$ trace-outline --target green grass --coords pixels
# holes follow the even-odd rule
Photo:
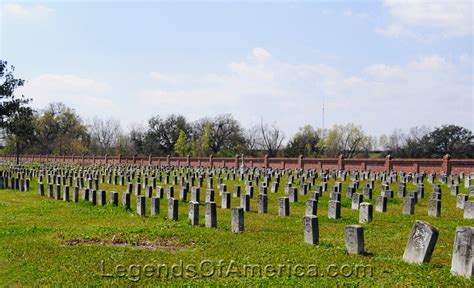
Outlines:
[[[402,201],[396,198],[396,184],[391,184],[395,194],[395,199],[389,199],[386,213],[374,212],[374,222],[364,224],[366,255],[348,255],[344,249],[344,226],[358,223],[358,212],[350,209],[350,200],[345,198],[345,188],[350,181],[343,182],[342,209],[342,218],[337,220],[327,220],[327,204],[329,193],[325,192],[318,205],[320,243],[317,247],[303,243],[302,219],[305,209],[304,201],[310,196],[299,196],[299,203],[290,203],[290,217],[277,217],[277,198],[284,196],[283,177],[278,193],[269,193],[269,215],[257,214],[257,192],[251,202],[251,212],[245,213],[245,232],[241,234],[230,233],[231,216],[229,210],[220,209],[220,197],[216,189],[216,201],[218,208],[218,226],[215,230],[204,227],[204,205],[200,205],[200,227],[191,226],[187,219],[187,203],[180,201],[178,222],[167,220],[167,201],[162,199],[160,204],[161,214],[151,217],[141,217],[136,214],[134,196],[131,200],[132,210],[110,206],[93,206],[87,202],[76,203],[59,201],[38,195],[36,179],[32,183],[30,193],[7,190],[0,191],[0,282],[4,285],[61,285],[76,284],[83,285],[186,284],[229,284],[260,285],[264,284],[361,285],[441,285],[472,286],[472,280],[451,276],[450,266],[456,226],[473,225],[473,221],[463,219],[463,211],[455,208],[455,196],[450,195],[448,188],[443,184],[442,214],[440,218],[429,217],[427,211],[431,184],[425,183],[425,197],[416,204],[415,215],[402,215]],[[403,252],[415,219],[427,221],[439,229],[439,238],[430,264],[412,265],[402,262]],[[211,277],[198,276],[193,278],[185,276],[167,277],[151,270],[164,263],[169,268],[174,264],[193,265],[197,267],[205,260],[206,272],[213,262],[216,273]],[[281,275],[271,276],[267,275],[242,277],[238,273],[223,275],[229,267],[235,270],[253,264],[281,269]],[[311,270],[311,276],[288,276],[288,266],[295,268],[298,263]],[[126,187],[103,184],[99,188],[109,191],[124,192]],[[377,181],[372,202],[375,207],[375,196],[380,194],[381,184]],[[356,265],[366,265],[366,275],[356,272]],[[229,191],[233,191],[234,181],[226,181]],[[232,197],[232,206],[240,205],[239,199]],[[205,189],[201,189],[201,203],[204,203]],[[122,277],[120,268],[128,270],[127,275]],[[408,184],[407,191],[414,190],[414,185]],[[220,274],[219,260],[224,265]],[[461,188],[460,193],[467,193],[467,189]],[[147,198],[147,213],[149,213],[149,202]],[[116,274],[105,278],[104,274]],[[180,190],[175,187],[175,196]],[[330,180],[328,188],[335,182]],[[358,192],[362,193],[362,184]]]

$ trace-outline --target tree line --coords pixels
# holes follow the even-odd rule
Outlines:
[[[388,135],[382,135],[378,138],[366,134],[361,126],[353,124],[335,125],[329,129],[322,130],[306,125],[288,139],[285,134],[275,123],[266,123],[262,120],[250,128],[245,128],[230,114],[226,114],[189,121],[184,115],[154,116],[149,119],[146,126],[135,125],[128,131],[123,130],[118,120],[94,118],[86,123],[74,109],[59,102],[50,104],[46,107],[37,111],[28,106],[31,100],[23,96],[17,97],[14,93],[15,89],[24,85],[24,80],[13,77],[14,67],[0,60],[0,98],[2,102],[0,108],[0,127],[3,131],[4,145],[3,153],[11,154],[84,155],[132,155],[225,156],[234,156],[241,153],[250,156],[268,156],[297,157],[301,155],[308,157],[335,157],[342,155],[347,158],[358,157],[382,157],[389,154],[394,157],[440,157],[446,154],[459,158],[474,158],[474,136],[469,129],[454,125],[443,125],[432,130],[426,127],[413,127],[407,133],[397,129]]]

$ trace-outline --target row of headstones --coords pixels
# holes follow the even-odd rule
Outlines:
[[[414,225],[403,255],[403,260],[409,263],[429,263],[438,238],[439,231],[427,222],[417,220]],[[474,227],[466,226],[461,226],[456,228],[451,268],[452,274],[469,278],[474,275]],[[364,254],[364,230],[362,226],[358,225],[345,226],[345,243],[346,249],[349,254]],[[304,226],[304,242],[314,245],[319,245],[319,225],[317,216],[304,216],[303,220]]]
[[[364,196],[371,200],[372,196],[371,184],[369,183],[364,189],[364,194],[354,193],[356,187],[349,186],[347,190],[346,196],[352,199],[352,209],[357,210],[362,206],[361,218],[365,214],[366,222],[370,222],[372,218],[372,205],[369,203],[362,203]],[[341,194],[337,191],[340,191],[342,186],[340,182],[334,185],[331,189],[331,200],[328,204],[328,217],[332,219],[337,219],[341,217]],[[415,206],[418,200],[419,195],[424,196],[424,186],[419,185],[416,192],[410,192],[410,197],[403,197],[403,214],[413,215]],[[441,213],[441,189],[439,185],[434,185],[434,190],[431,196],[428,213],[428,216],[439,217]],[[289,213],[289,206],[287,202],[298,202],[298,190],[295,186],[285,190],[289,195],[288,199],[282,197],[279,201],[279,207],[283,207],[278,211],[288,211],[280,213]],[[467,195],[461,194],[458,196],[457,207],[464,209],[464,218],[468,219],[472,219],[473,201],[467,201]],[[386,212],[387,206],[387,197],[393,198],[393,191],[387,190],[383,190],[381,196],[377,197],[375,210],[378,212]],[[265,195],[267,192],[266,187],[261,186],[259,193],[264,195],[259,195],[259,211],[264,211],[261,213],[267,213],[267,207],[268,199]],[[222,208],[230,208],[230,193],[226,192],[226,185],[222,184],[219,191],[222,197]],[[241,200],[241,203],[249,203],[248,197],[253,198],[253,186],[248,186],[246,190],[248,195],[244,195]],[[326,188],[322,185],[317,187],[319,191],[311,192],[311,198],[317,201],[319,197]],[[187,201],[188,185],[180,189],[180,197],[183,201]],[[174,188],[171,186],[167,186],[167,198],[174,197]],[[136,183],[135,188],[135,195],[141,195],[141,183]],[[240,185],[234,186],[234,197],[240,197]],[[146,192],[149,198],[152,198],[153,186],[148,186]],[[406,186],[399,186],[399,196],[405,195]],[[133,188],[133,183],[128,183],[127,188],[127,192],[131,192]],[[158,186],[157,195],[163,195],[163,188]],[[306,189],[300,189],[300,194],[306,194]],[[199,188],[193,187],[193,193]],[[243,208],[250,204],[242,204]],[[60,187],[57,187],[56,191],[60,191]],[[49,185],[51,191],[52,184]],[[39,188],[44,190],[44,187]],[[158,197],[163,199],[163,196]]]
[[[30,179],[28,178],[11,177],[11,178],[4,176],[0,176],[0,189],[7,189],[18,190],[24,192],[29,191],[30,189]]]
[[[311,176],[312,178],[316,178],[318,174],[313,171],[306,172],[304,173],[299,170],[294,170],[296,171],[296,175],[303,175],[301,180],[305,180],[306,177]],[[98,177],[102,181],[100,182],[105,182],[105,175],[103,174],[99,177],[97,172],[93,173],[84,173],[89,177]],[[320,172],[322,176],[326,178],[326,181],[329,177],[329,175],[337,175],[334,173],[330,174],[332,173],[327,174],[327,173],[323,171],[321,172]],[[225,174],[226,179],[229,179],[229,174],[235,176],[236,170],[231,169],[229,173]],[[343,179],[345,179],[345,178],[348,173],[345,170],[344,172],[340,172],[338,175]],[[269,175],[273,175],[277,177],[282,174],[277,172],[273,172],[275,170],[269,170],[272,172]],[[109,169],[108,180],[110,184],[112,181],[112,175]],[[118,181],[117,180],[117,175],[115,174],[113,175],[114,181],[115,185]],[[291,170],[285,170],[285,173],[281,173],[284,174],[292,174]],[[167,169],[165,173],[166,178],[168,178],[169,174]],[[251,179],[250,175],[247,175],[246,180],[250,180]],[[356,177],[353,177],[353,179],[358,179],[357,175],[359,175],[360,174],[355,174]],[[217,172],[217,177],[219,177],[220,173],[218,169]],[[55,170],[53,175],[57,175],[57,170]],[[129,180],[130,174],[127,173],[128,182]],[[172,178],[174,178],[174,182],[176,182],[176,175]],[[131,173],[132,179],[134,175],[134,172]],[[162,176],[160,172],[159,175],[157,173],[157,176]],[[260,171],[256,169],[250,171],[256,171]],[[65,174],[70,176],[70,174],[66,172]],[[231,177],[231,179],[235,180],[235,177]],[[268,174],[262,173],[262,175],[268,175]],[[137,177],[139,177],[139,173],[137,173]],[[259,173],[255,173],[256,175],[260,175]],[[239,175],[243,176],[242,172]],[[331,178],[335,179],[335,176]],[[165,179],[165,182],[167,182],[167,179]],[[122,183],[124,182],[122,178]],[[123,177],[123,175],[120,176]],[[243,178],[242,176],[241,179]],[[257,176],[256,179],[258,178]],[[367,177],[362,177],[365,178]]]
[[[157,214],[154,207],[158,200],[164,198],[164,188],[160,186],[157,187],[156,193],[156,197],[153,197],[153,191],[150,185],[148,191],[147,189],[145,196],[142,196],[140,188],[135,190],[135,196],[140,200],[140,204],[144,202],[146,198],[150,198],[152,202],[151,204],[152,208],[151,214]],[[48,184],[48,197],[60,200],[70,201],[70,186],[63,186],[63,191],[61,194],[61,184]],[[97,193],[99,193],[99,205],[106,205],[106,191],[102,190],[98,191],[93,189],[85,188],[83,191],[83,200],[89,199],[94,206],[97,202]],[[240,189],[235,189],[234,193],[234,197],[240,197],[240,205],[246,211],[250,211],[250,199],[253,198],[253,187],[250,186],[246,194],[240,194]],[[268,195],[264,193],[258,194],[258,213],[268,213]],[[286,197],[282,197],[278,199],[279,207],[279,215],[289,216],[289,208],[290,198]],[[220,191],[222,199],[221,207],[224,209],[230,209],[231,203],[231,194],[228,192]],[[308,211],[313,211],[316,216],[318,195],[317,193],[312,193],[311,198],[307,202]],[[200,191],[199,187],[192,187],[191,196],[191,202],[199,203],[200,199]],[[124,197],[123,204],[126,208],[130,208],[130,203],[129,199],[132,189],[131,182],[127,189],[124,193],[128,200]],[[214,202],[214,189],[206,189],[206,202]],[[166,190],[166,199],[175,198],[173,186],[168,186]],[[79,196],[79,187],[75,186],[73,189],[72,201],[78,202]],[[112,205],[118,205],[118,200],[116,192],[111,192],[110,196]],[[187,200],[187,190],[183,187],[180,191],[180,198],[183,202]],[[39,194],[45,196],[45,189],[43,184],[39,182]],[[139,215],[145,216],[144,205],[136,208]]]
[[[416,183],[421,182],[427,173],[410,173],[406,174],[402,172],[397,173],[393,172],[388,173],[384,172],[362,171],[324,170],[324,173],[334,180],[338,177],[345,180],[348,175],[353,179],[359,178],[364,179],[373,178],[390,182],[396,181],[397,175],[401,178],[405,179],[412,179]],[[134,173],[134,171],[147,171],[159,169],[163,171],[175,171],[178,169],[185,169],[189,172],[191,167],[182,166],[178,167],[150,165],[130,165],[116,164],[112,165],[89,165],[83,167],[93,167],[84,170],[89,171],[96,171],[100,170],[108,172],[125,171],[129,169]],[[230,175],[243,172],[248,173],[252,173],[266,175],[272,175],[280,173],[282,175],[288,175],[294,172],[290,169],[253,168],[240,169],[221,167],[194,167],[193,170],[198,171],[217,171],[218,174],[223,174],[226,178]],[[468,179],[469,177],[464,178],[464,174],[454,175],[447,175],[441,172],[440,179],[443,183],[459,183],[461,178]],[[77,165],[67,166],[69,165],[44,165],[39,169],[53,169],[56,171],[63,171],[65,167],[71,167],[76,170]],[[297,177],[308,177],[308,175],[315,175],[314,170],[309,170],[295,169]],[[428,175],[428,181],[433,182],[436,176],[435,172]]]
[[[355,180],[359,179],[358,178],[359,172],[352,173],[354,172],[349,173],[346,171],[337,171],[337,173],[333,173],[331,172],[327,173],[324,171],[322,171],[321,174],[323,178],[323,181],[326,181],[329,177],[330,174],[333,179],[336,175],[345,179],[346,175],[349,174],[353,175],[355,177],[351,177]],[[303,172],[300,170],[296,170],[295,169],[297,177],[299,175],[303,175],[301,180],[305,181],[305,177],[310,176],[319,175],[313,171],[307,171]],[[279,178],[276,176],[280,175],[277,173],[272,174],[274,173],[273,172],[269,174],[271,175],[276,175],[275,180],[272,185],[272,190],[274,190],[275,183],[277,186]],[[419,176],[415,174],[416,175],[412,178],[415,180],[414,183],[418,181],[424,177],[424,173]],[[407,180],[411,174],[407,174],[407,176],[403,173],[399,173],[401,177],[405,177],[404,180]],[[360,172],[361,175],[367,175],[362,177],[362,178],[366,178],[368,177],[366,176],[371,174],[367,172]],[[105,182],[105,175],[101,174],[103,175],[100,178],[101,182]],[[98,181],[93,181],[96,182],[94,187],[96,190],[99,189],[98,185]],[[108,174],[109,183],[111,182],[112,174]],[[114,183],[117,184],[117,175],[114,175]],[[269,177],[265,177],[263,183],[265,183],[265,185],[268,185],[268,179],[265,182],[265,178]],[[122,174],[121,181],[122,186],[123,184],[124,180]],[[231,169],[230,171],[234,174],[236,170]],[[292,181],[293,176],[290,176],[290,184]],[[251,175],[247,175],[247,179],[245,180],[249,179]],[[130,180],[130,176],[128,176],[127,178],[128,182]],[[388,181],[389,180],[395,177],[388,177]],[[145,176],[145,183],[147,182],[147,178]],[[181,183],[183,179],[181,176],[180,181]],[[286,174],[290,170],[285,170]],[[168,175],[168,171],[165,171],[166,175]],[[174,179],[174,183],[176,184],[176,179]],[[136,180],[139,182],[140,177]],[[397,175],[393,173],[389,175]],[[71,178],[70,181],[70,185],[72,181],[72,179]],[[90,184],[88,188],[92,188]],[[387,174],[382,174],[383,177]],[[165,182],[168,182],[167,179],[165,179]],[[228,175],[230,174],[226,174],[226,178]],[[384,180],[384,177],[380,178]],[[133,176],[133,171],[132,173],[132,178]],[[201,179],[200,183],[201,181],[202,183],[202,177]],[[219,178],[219,183],[221,179]],[[314,182],[314,177],[313,179],[313,184]],[[161,176],[161,173],[158,175]],[[375,175],[379,175],[381,174],[377,174]],[[164,177],[168,178],[168,176]],[[64,178],[63,183],[65,180]],[[265,175],[265,173],[262,174]],[[258,179],[258,177],[255,178]],[[193,180],[193,178],[190,179]],[[82,186],[81,184],[80,187]]]

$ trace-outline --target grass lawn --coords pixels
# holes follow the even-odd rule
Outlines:
[[[231,234],[231,209],[220,209],[221,199],[216,188],[218,227],[214,229],[204,227],[204,205],[200,205],[200,226],[190,226],[187,215],[187,202],[180,201],[178,221],[167,220],[167,200],[160,200],[161,214],[154,216],[141,217],[136,214],[135,197],[131,197],[131,211],[121,207],[121,194],[119,198],[119,206],[93,206],[84,200],[78,203],[59,201],[38,194],[36,178],[32,181],[30,192],[0,190],[0,284],[5,285],[123,285],[172,283],[181,284],[233,284],[256,285],[264,284],[349,285],[441,285],[472,286],[472,280],[450,275],[450,269],[456,226],[472,226],[474,221],[463,219],[463,211],[456,208],[456,197],[451,195],[447,186],[442,184],[443,196],[441,218],[428,217],[428,200],[433,186],[425,181],[425,198],[420,200],[415,208],[415,215],[402,215],[402,200],[396,197],[397,184],[391,184],[396,198],[389,199],[386,213],[374,212],[374,221],[364,225],[366,255],[350,255],[345,251],[344,230],[345,225],[358,224],[359,212],[351,209],[351,200],[344,197],[349,180],[343,183],[341,220],[329,220],[326,213],[329,193],[325,191],[318,205],[320,244],[316,246],[304,244],[302,218],[305,212],[305,202],[309,195],[299,196],[299,203],[290,203],[290,217],[277,216],[278,198],[284,196],[284,176],[277,194],[269,192],[268,214],[257,214],[257,190],[251,202],[251,212],[245,212],[245,233]],[[406,264],[401,260],[414,220],[425,220],[439,229],[439,238],[430,263],[419,265]],[[100,183],[100,189],[106,190],[108,200],[110,191],[124,192],[126,187]],[[375,198],[381,192],[381,182],[376,182],[373,200],[363,200],[375,204]],[[244,185],[235,181],[224,181],[231,193],[235,184]],[[205,203],[205,189],[201,188],[201,203]],[[232,198],[232,207],[239,205],[239,198]],[[410,182],[406,191],[415,191],[414,186]],[[179,196],[179,187],[175,186],[175,196]],[[460,187],[460,193],[468,193],[467,189]],[[147,198],[147,216],[150,211]],[[362,193],[362,184],[357,192]],[[328,187],[335,183],[330,181]]]

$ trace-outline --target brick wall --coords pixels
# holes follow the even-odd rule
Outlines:
[[[294,169],[298,168],[307,169],[330,169],[361,170],[384,171],[391,170],[409,172],[428,172],[469,173],[474,172],[474,159],[451,159],[447,154],[445,157],[437,159],[401,159],[388,157],[384,158],[367,159],[355,158],[346,159],[342,157],[334,158],[306,158],[302,157],[294,158],[247,157],[244,157],[246,167],[270,167],[284,169]],[[177,166],[200,166],[207,167],[211,166],[232,167],[240,167],[241,163],[241,156],[231,157],[174,157],[168,156],[164,157],[148,156],[144,157],[134,156],[123,156],[119,155],[113,156],[108,155],[96,156],[76,156],[72,155],[64,156],[30,155],[21,155],[20,161],[41,162],[46,162],[90,164],[129,164]],[[0,156],[0,160],[6,160],[15,161],[15,156],[10,156]]]

